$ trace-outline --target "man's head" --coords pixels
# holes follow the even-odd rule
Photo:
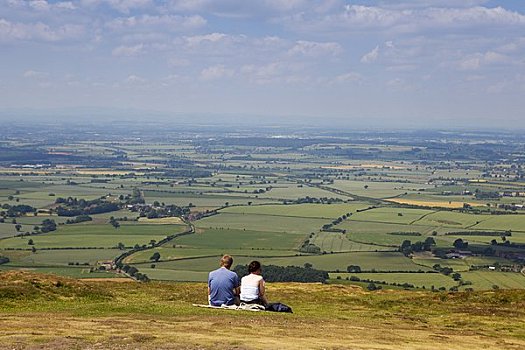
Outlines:
[[[233,263],[233,258],[229,255],[224,255],[220,260],[220,266],[225,268],[230,269]]]

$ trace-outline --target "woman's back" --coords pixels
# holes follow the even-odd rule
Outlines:
[[[253,273],[245,276],[241,279],[241,290],[240,297],[241,301],[252,301],[257,299],[260,297],[259,290],[259,285],[262,280],[264,284],[263,276],[257,275]]]

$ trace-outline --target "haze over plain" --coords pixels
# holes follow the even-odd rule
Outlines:
[[[98,116],[141,120],[147,113],[165,118],[198,114],[212,120],[243,116],[265,116],[280,120],[328,121],[350,126],[469,128],[523,128],[525,124],[520,112],[524,109],[525,77],[525,3],[517,1],[449,0],[401,1],[277,0],[249,1],[243,0],[199,1],[112,0],[44,1],[0,0],[0,118],[7,120],[49,118],[73,120]]]

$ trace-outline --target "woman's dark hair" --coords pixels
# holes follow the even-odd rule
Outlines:
[[[256,261],[252,261],[249,265],[248,268],[248,272],[251,273],[252,273],[260,269],[261,267],[261,266],[260,262]]]

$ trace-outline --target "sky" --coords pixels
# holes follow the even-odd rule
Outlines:
[[[350,0],[74,0],[67,1],[34,0],[0,0],[0,117],[12,117],[29,113],[36,118],[47,111],[60,111],[74,120],[92,110],[118,115],[133,111],[134,118],[147,118],[148,111],[174,117],[184,115],[253,117],[339,123],[346,126],[504,128],[525,128],[525,1],[449,0],[354,1]]]

